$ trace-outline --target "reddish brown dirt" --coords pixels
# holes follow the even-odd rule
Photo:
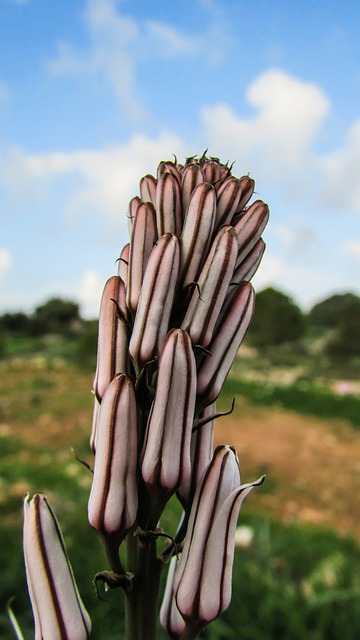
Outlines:
[[[322,420],[273,409],[257,410],[249,408],[241,419],[235,421],[228,417],[217,421],[216,443],[234,444],[238,452],[243,482],[252,481],[258,474],[267,473],[266,483],[253,492],[248,499],[253,507],[278,516],[285,522],[304,522],[329,526],[342,534],[350,534],[360,539],[360,432],[343,422]]]

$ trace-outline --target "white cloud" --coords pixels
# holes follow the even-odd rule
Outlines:
[[[11,150],[5,159],[2,169],[4,179],[16,197],[26,200],[26,195],[41,194],[52,182],[64,177],[77,177],[77,187],[71,186],[66,196],[66,213],[74,218],[90,211],[112,226],[126,223],[125,215],[129,199],[138,193],[138,185],[140,177],[155,170],[160,159],[169,159],[173,153],[182,157],[185,153],[182,141],[171,133],[163,133],[157,139],[138,134],[133,136],[127,144],[114,146],[99,151],[83,150],[66,153],[61,152],[27,155],[24,151],[17,149]]]
[[[5,248],[0,248],[0,283],[4,279],[7,273],[11,267],[13,262],[12,255],[9,249]]]
[[[353,209],[360,213],[360,182],[359,178],[360,156],[360,120],[354,123],[349,129],[344,146],[332,153],[328,154],[322,158],[323,179],[321,187],[321,202],[324,207],[331,210],[335,210],[344,211],[344,209]]]
[[[328,99],[318,85],[300,80],[281,70],[270,69],[258,76],[248,89],[246,94],[248,102],[255,109],[255,115],[249,118],[243,118],[237,114],[233,108],[226,104],[204,107],[202,114],[204,133],[209,141],[210,148],[218,149],[223,156],[230,154],[237,162],[251,171],[256,167],[256,173],[262,172],[270,177],[278,176],[281,171],[283,180],[296,173],[299,181],[299,173],[309,172],[312,165],[314,142],[329,109]]]
[[[358,240],[350,240],[343,243],[340,248],[341,252],[345,255],[351,256],[356,258],[356,259],[360,260],[360,241]]]
[[[80,302],[82,315],[86,317],[96,317],[98,314],[101,295],[104,283],[99,273],[92,269],[87,269],[82,275],[80,279],[80,283],[77,289],[77,296]]]

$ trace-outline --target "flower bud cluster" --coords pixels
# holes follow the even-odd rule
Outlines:
[[[171,628],[172,610],[176,611],[174,627],[206,623],[218,615],[229,603],[233,531],[242,500],[254,485],[241,485],[236,455],[229,446],[213,453],[213,433],[216,401],[250,323],[254,308],[254,291],[250,281],[260,263],[265,247],[261,236],[269,216],[268,206],[260,200],[248,205],[254,191],[254,181],[248,176],[237,178],[232,175],[230,167],[204,155],[201,159],[189,158],[183,166],[177,162],[160,162],[156,176],[146,175],[140,180],[140,195],[131,199],[127,213],[131,239],[120,254],[118,272],[105,285],[100,307],[97,368],[93,386],[95,401],[91,446],[95,454],[93,484],[89,501],[89,520],[111,550],[109,558],[132,528],[155,528],[167,500],[176,492],[186,512],[178,540],[185,536],[183,552],[179,563],[172,561],[170,577],[174,574],[174,589],[168,587],[162,610],[162,620],[172,638],[181,636]],[[208,579],[212,557],[222,579]],[[176,606],[172,601],[171,593],[176,595]],[[205,603],[212,601],[211,613]]]
[[[130,201],[127,213],[131,240],[120,252],[117,274],[110,277],[105,285],[100,305],[97,364],[93,387],[95,401],[90,446],[95,456],[92,486],[88,506],[89,522],[103,540],[113,574],[126,579],[136,591],[136,564],[123,570],[118,549],[124,539],[135,532],[142,551],[151,537],[160,535],[158,525],[166,503],[175,493],[185,510],[175,538],[157,559],[157,567],[171,560],[160,619],[171,638],[195,637],[203,626],[218,616],[229,605],[236,521],[243,499],[262,479],[248,485],[241,485],[238,461],[234,448],[224,445],[213,451],[214,420],[217,416],[215,404],[252,318],[255,296],[250,280],[259,266],[265,247],[261,236],[269,217],[268,205],[258,199],[250,205],[255,183],[248,175],[236,179],[228,165],[204,155],[200,158],[188,158],[184,165],[174,162],[160,162],[155,176],[147,175],[140,180],[139,193]],[[39,554],[46,556],[45,590],[52,592],[51,559],[47,553],[48,543],[42,525],[42,512],[49,521],[48,505],[37,496],[32,503],[25,502],[26,523],[25,546],[30,594],[34,594],[37,637],[87,637],[90,623],[71,579],[67,563],[62,563],[68,587],[66,598],[76,628],[73,632],[62,614],[62,605],[49,604],[51,633],[42,632],[48,616],[38,606],[35,585],[37,579],[30,551],[31,539],[39,546]],[[61,547],[59,532],[50,534],[50,546]],[[71,629],[67,636],[62,628]]]

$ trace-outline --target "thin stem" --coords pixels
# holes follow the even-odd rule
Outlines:
[[[126,612],[126,632],[125,636],[126,640],[156,640],[157,630],[159,580],[162,566],[157,557],[156,552],[156,539],[151,539],[146,542],[141,541],[136,537],[130,535],[128,541],[128,563],[127,570],[135,574],[131,590],[127,593]]]

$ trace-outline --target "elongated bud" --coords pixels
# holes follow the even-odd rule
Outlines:
[[[205,406],[215,401],[219,395],[228,373],[233,363],[237,352],[249,326],[253,313],[255,301],[255,296],[253,288],[249,282],[241,286],[234,286],[234,293],[228,300],[222,312],[214,331],[213,337],[208,347],[210,355],[205,355],[198,369],[197,385],[198,401],[200,406]]]
[[[96,449],[93,480],[88,507],[88,515],[90,524],[100,533],[105,540],[113,540],[116,545],[120,543],[135,522],[137,511],[137,492],[136,477],[137,455],[137,418],[135,394],[133,385],[129,377],[124,374],[118,374],[109,386],[102,400],[98,419]]]
[[[169,320],[173,303],[179,268],[179,240],[175,235],[167,234],[159,239],[150,256],[146,269],[142,286],[129,347],[130,353],[134,361],[141,366],[155,357],[161,354],[164,346],[169,324]]]
[[[155,210],[152,204],[148,202],[139,205],[133,225],[132,235],[130,247],[128,270],[128,277],[126,291],[126,304],[134,316],[135,314],[140,294],[143,279],[147,263],[157,239]]]
[[[261,237],[251,250],[240,263],[238,267],[235,270],[232,279],[232,284],[240,284],[244,281],[250,281],[256,272],[259,266],[266,247],[265,243]]]
[[[144,203],[149,201],[155,208],[156,202],[156,193],[157,181],[155,177],[149,174],[141,178],[140,185],[140,191],[141,199]]]
[[[44,495],[36,494],[31,500],[28,494],[24,501],[24,531],[23,535],[25,563],[28,586],[35,622],[35,640],[84,640],[90,637],[91,623],[89,616],[83,604],[77,588],[71,566],[66,552],[65,545],[58,522]]]
[[[255,186],[255,181],[248,176],[242,176],[239,180],[241,188],[241,196],[239,200],[236,212],[237,213],[241,212],[247,204],[254,192]]]
[[[164,161],[159,163],[157,170],[157,175],[158,181],[164,173],[169,173],[173,175],[177,180],[180,185],[181,179],[181,178],[178,166],[174,162],[170,161]]]
[[[156,193],[156,209],[157,231],[159,237],[167,233],[172,233],[180,237],[182,225],[182,214],[180,188],[178,179],[171,173],[166,172],[162,174],[158,181]]]
[[[118,276],[122,279],[124,283],[126,283],[128,278],[128,265],[130,249],[130,243],[126,243],[128,244],[125,244],[120,254],[120,256],[118,260]]]
[[[119,276],[111,276],[106,283],[102,297],[100,308],[98,338],[97,365],[93,388],[100,402],[107,388],[114,376],[118,373],[127,371],[128,361],[128,332],[126,322],[125,287],[123,282]]]
[[[215,402],[204,409],[199,415],[198,420],[203,425],[198,429],[195,422],[191,438],[191,474],[189,479],[180,485],[177,493],[183,505],[189,504],[193,497],[205,470],[208,466],[213,456],[214,422],[212,418],[216,412]]]
[[[246,492],[255,485],[240,485],[240,475],[237,457],[234,448],[223,445],[216,448],[213,458],[206,471],[195,495],[192,507],[182,555],[174,575],[174,590],[177,606],[189,627],[203,625],[214,619],[225,607],[228,597],[228,580],[231,574],[234,540],[230,538],[236,523],[234,511],[234,505],[231,512],[234,516],[229,524],[229,509],[233,504],[235,494]],[[216,572],[212,571],[210,558],[213,553],[217,559]],[[212,588],[215,595],[215,606],[210,595]],[[221,566],[218,560],[223,552]]]
[[[181,194],[183,215],[186,215],[187,210],[189,205],[192,194],[195,188],[204,181],[204,178],[202,168],[197,164],[192,164],[185,167],[182,174],[181,187]]]
[[[222,225],[229,225],[236,210],[241,196],[241,186],[240,182],[237,178],[230,176],[223,182],[218,190],[217,195],[216,220],[215,225],[217,228]]]
[[[178,560],[175,555],[171,560],[169,566],[163,599],[160,611],[160,622],[162,626],[166,631],[169,637],[173,640],[179,640],[184,632],[186,627],[186,624],[177,607],[173,591],[173,583],[174,575]]]
[[[204,181],[205,181],[213,185],[219,181],[223,178],[219,162],[213,160],[209,160],[204,163],[202,168],[204,176]]]
[[[163,353],[160,359],[155,397],[150,412],[146,430],[142,456],[142,476],[150,491],[156,495],[164,494],[168,495],[174,492],[178,486],[189,478],[191,470],[190,446],[196,395],[196,366],[191,341],[187,333],[179,329],[174,329],[168,335]]]
[[[131,235],[132,230],[137,210],[141,202],[140,198],[137,195],[130,200],[128,207],[127,217],[128,221],[128,226],[129,234]]]
[[[226,226],[221,228],[214,240],[207,259],[199,277],[198,286],[195,288],[182,324],[181,328],[188,331],[193,343],[206,347],[210,342],[215,324],[219,314],[234,270],[236,257],[238,249],[236,233],[233,227]]]
[[[180,281],[184,287],[196,281],[200,269],[204,261],[211,239],[215,221],[216,201],[215,189],[212,185],[203,182],[193,190],[190,200],[183,227],[181,239],[180,270]],[[189,165],[186,169],[193,169],[197,165]]]
[[[261,236],[269,218],[269,209],[267,204],[260,200],[257,200],[245,211],[234,227],[236,231],[239,245],[239,250],[236,262],[236,267],[237,267],[254,246]]]

